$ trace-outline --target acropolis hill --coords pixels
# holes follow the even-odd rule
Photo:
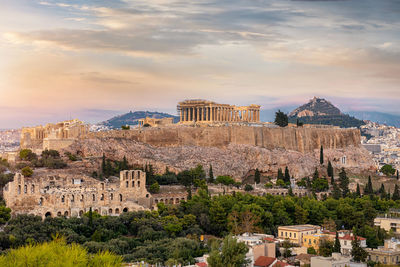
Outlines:
[[[119,160],[125,156],[131,164],[141,164],[152,163],[157,171],[163,172],[167,166],[172,170],[178,171],[193,167],[198,164],[206,166],[212,164],[216,175],[231,175],[236,178],[243,178],[249,170],[257,168],[272,175],[280,168],[287,166],[295,177],[302,177],[311,174],[318,165],[320,146],[324,148],[326,159],[331,161],[335,168],[344,167],[354,172],[361,172],[372,169],[374,165],[367,151],[362,148],[360,144],[361,135],[358,129],[349,128],[343,129],[336,127],[306,125],[300,128],[293,125],[286,127],[278,127],[269,123],[260,122],[259,114],[260,106],[254,105],[240,107],[203,100],[188,100],[178,103],[178,113],[181,121],[177,124],[165,123],[157,124],[157,120],[142,120],[153,123],[153,127],[145,127],[143,122],[137,127],[127,130],[114,130],[102,132],[92,132],[76,135],[70,145],[63,147],[67,151],[89,157],[101,157],[104,153],[108,158]],[[75,125],[81,129],[81,124]]]

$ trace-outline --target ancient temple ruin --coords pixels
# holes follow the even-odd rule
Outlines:
[[[254,104],[247,106],[237,106],[226,104],[219,104],[211,101],[203,100],[186,100],[182,102],[179,102],[177,107],[180,118],[180,123],[197,122],[205,122],[209,123],[216,122],[251,122],[256,123],[260,121],[260,106]]]

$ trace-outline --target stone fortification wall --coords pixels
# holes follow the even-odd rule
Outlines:
[[[127,130],[123,131],[119,130],[114,131],[89,133],[85,138],[89,139],[96,138],[121,138],[151,145],[157,147],[174,147],[189,146],[212,147],[224,148],[231,144],[242,145],[247,145],[271,149],[275,149],[279,148],[287,150],[297,151],[303,153],[312,152],[316,149],[319,149],[321,145],[326,149],[338,149],[352,147],[360,147],[361,140],[359,129],[318,128],[293,128],[295,127],[278,128],[247,126],[194,127],[184,126],[173,126],[175,127],[153,128]]]

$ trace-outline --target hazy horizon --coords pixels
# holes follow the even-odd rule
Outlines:
[[[364,110],[398,114],[400,71],[400,2],[393,0],[382,1],[330,0],[264,0],[256,1],[230,0],[185,1],[175,0],[58,1],[0,0],[2,7],[0,11],[0,128],[15,128],[74,118],[90,122],[97,122],[128,111],[147,110],[176,114],[176,103],[185,99],[198,98],[236,105],[260,104],[265,109],[302,105],[315,96],[327,99],[343,111]]]

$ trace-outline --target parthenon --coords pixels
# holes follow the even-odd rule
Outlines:
[[[186,100],[182,102],[179,102],[177,107],[180,117],[180,123],[193,122],[193,121],[198,122],[260,122],[260,106],[254,104],[247,106],[237,106],[226,104],[219,104],[211,101],[203,100]]]

